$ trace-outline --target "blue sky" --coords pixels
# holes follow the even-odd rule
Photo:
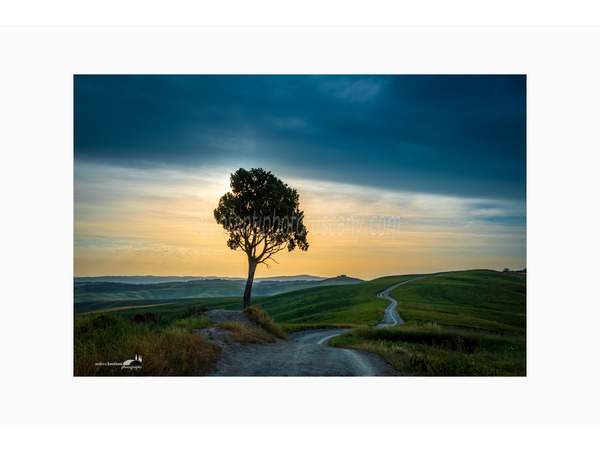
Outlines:
[[[282,175],[292,172],[303,176],[413,191],[499,198],[525,199],[526,125],[525,76],[185,76],[75,76],[75,158],[130,165],[157,164],[175,165],[236,163],[240,165],[267,164]]]

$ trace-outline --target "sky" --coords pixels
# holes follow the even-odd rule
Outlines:
[[[313,75],[143,75],[139,76],[75,75],[74,84],[74,276],[139,275],[245,276],[248,268],[245,254],[227,249],[225,232],[215,223],[212,213],[222,195],[229,191],[229,175],[237,169],[263,167],[297,190],[308,230],[309,251],[279,252],[275,263],[257,268],[257,277],[307,274],[323,276],[345,275],[368,279],[389,275],[480,268],[526,268],[526,77],[522,75],[429,75],[355,75],[349,76]]]

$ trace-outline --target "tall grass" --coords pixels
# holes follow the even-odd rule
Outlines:
[[[196,329],[203,329],[208,327],[213,324],[213,321],[207,317],[201,316],[195,316],[197,317],[192,317],[180,319],[176,319],[171,322],[171,326],[175,328],[180,328],[185,329],[189,331]]]
[[[243,311],[248,320],[254,324],[260,327],[264,330],[272,335],[285,340],[289,339],[285,333],[284,333],[280,325],[274,323],[272,319],[268,313],[259,307],[248,307]]]
[[[172,322],[163,319],[153,323],[139,323],[114,315],[79,315],[75,317],[74,332],[74,376],[179,376],[204,375],[220,357],[221,349],[218,345],[189,330],[209,325],[199,318],[183,319]],[[97,365],[97,363],[121,363],[129,359],[133,359],[135,355],[141,355],[143,359],[141,370],[125,370],[120,366]]]
[[[221,346],[193,331],[214,325],[210,319],[199,314],[207,309],[202,305],[188,305],[170,317],[153,316],[153,321],[140,323],[136,322],[132,315],[108,314],[81,314],[74,317],[74,375],[79,376],[148,376],[203,375],[209,372],[211,368],[220,358]],[[229,337],[234,341],[240,343],[268,343],[275,342],[275,336],[283,339],[287,339],[280,326],[274,323],[268,314],[258,308],[249,308],[245,313],[249,320],[258,326],[249,326],[234,322],[223,322],[216,327],[227,332]],[[129,359],[134,359],[135,355],[142,355],[142,368],[138,370],[123,369],[121,365],[98,365],[98,363],[122,363]]]

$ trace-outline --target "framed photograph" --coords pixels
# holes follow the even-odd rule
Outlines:
[[[527,375],[526,340],[527,307],[526,242],[526,74],[474,75],[341,75],[81,75],[74,77],[74,376],[154,376],[449,377],[468,376],[523,377]]]

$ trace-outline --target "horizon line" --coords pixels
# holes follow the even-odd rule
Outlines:
[[[119,277],[124,278],[146,277],[163,278],[218,278],[222,279],[226,278],[230,279],[234,278],[247,279],[247,276],[227,276],[205,275],[94,275],[90,276],[84,275],[74,275],[73,278],[106,278],[111,277],[115,278]],[[451,272],[457,272],[477,270],[489,270],[501,272],[503,269],[480,268],[479,268],[440,270],[441,271],[423,272],[419,273],[415,272],[411,273],[399,273],[382,275],[371,279],[372,280],[385,277],[394,276],[402,276],[428,274],[433,274]],[[254,279],[268,278],[303,277],[301,276],[327,279],[343,275],[349,278],[360,278],[359,276],[349,275],[347,273],[331,276],[320,276],[307,274],[287,275],[280,275],[257,277]],[[522,269],[516,269],[519,270],[525,270],[526,266]]]

